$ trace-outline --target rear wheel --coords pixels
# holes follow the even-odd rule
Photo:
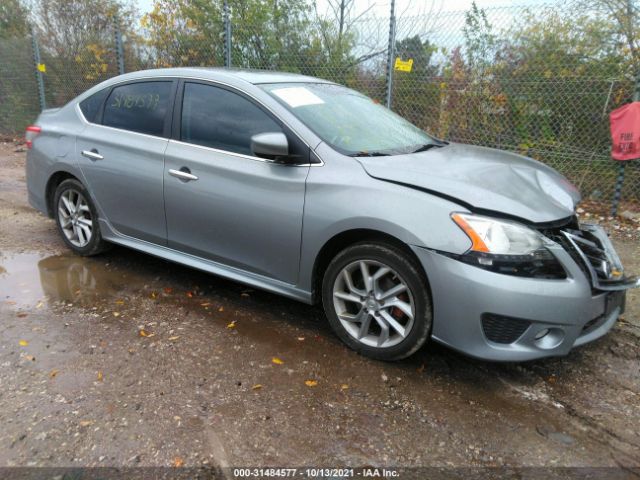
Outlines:
[[[53,202],[56,222],[60,233],[66,244],[76,253],[87,256],[94,255],[105,250],[108,245],[102,238],[99,227],[97,213],[88,193],[82,184],[74,179],[67,179],[60,183],[56,190]]]
[[[322,293],[324,310],[334,331],[346,344],[363,355],[382,360],[398,360],[411,355],[424,345],[428,337],[432,324],[431,303],[428,285],[416,261],[400,249],[391,245],[375,243],[360,243],[347,248],[338,254],[329,265],[324,275]]]

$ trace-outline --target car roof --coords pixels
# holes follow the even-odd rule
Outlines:
[[[146,77],[159,76],[174,76],[197,77],[214,80],[237,79],[253,84],[280,83],[334,83],[327,80],[309,76],[293,73],[264,70],[235,68],[209,67],[180,67],[176,68],[168,68],[136,71],[125,75],[132,78],[140,76]]]

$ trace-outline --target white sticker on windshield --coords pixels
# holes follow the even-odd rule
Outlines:
[[[291,107],[293,108],[310,105],[322,104],[325,102],[305,87],[289,87],[285,88],[280,88],[271,91]]]

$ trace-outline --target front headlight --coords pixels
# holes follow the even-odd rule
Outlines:
[[[541,234],[522,225],[516,223],[483,216],[461,213],[454,213],[451,218],[469,237],[472,242],[471,250],[475,251],[501,255],[525,255],[535,251],[543,246],[543,238]]]
[[[471,247],[467,253],[456,256],[459,260],[494,272],[512,275],[540,278],[566,278],[566,273],[556,258],[545,246],[554,243],[535,230],[518,223],[500,219],[466,213],[453,213],[450,218],[462,229],[472,242]]]

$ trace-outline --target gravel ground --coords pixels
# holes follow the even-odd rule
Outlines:
[[[568,357],[520,364],[495,364],[476,361],[433,344],[408,360],[391,364],[366,359],[348,350],[332,335],[320,310],[119,247],[89,260],[72,255],[58,237],[53,222],[27,206],[23,154],[10,144],[0,144],[0,383],[0,466],[304,466],[499,466],[640,467],[640,347],[640,293],[631,291],[625,316],[605,338],[572,352]],[[613,239],[628,270],[640,272],[640,241],[625,234]]]

